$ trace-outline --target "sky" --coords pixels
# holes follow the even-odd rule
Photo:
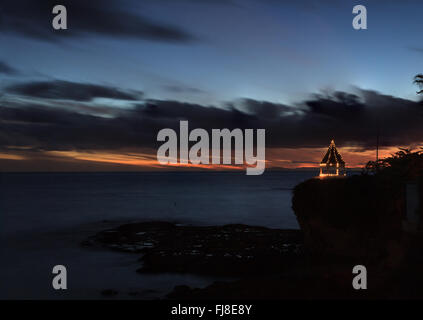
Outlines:
[[[175,170],[157,164],[157,132],[163,128],[178,128],[180,120],[189,120],[190,128],[266,128],[266,166],[289,168],[317,166],[330,142],[333,138],[349,167],[359,167],[374,159],[376,132],[380,132],[381,156],[389,155],[399,147],[418,147],[423,140],[423,131],[421,127],[422,105],[412,78],[423,70],[423,44],[421,40],[422,1],[371,0],[367,1],[299,0],[294,2],[270,0],[214,0],[72,1],[58,1],[67,7],[68,30],[54,30],[51,25],[53,8],[57,1],[4,0],[0,6],[0,171],[42,171]],[[367,30],[354,30],[352,9],[357,3],[367,7]],[[217,166],[198,169],[222,169]]]

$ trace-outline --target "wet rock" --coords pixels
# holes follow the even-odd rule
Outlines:
[[[94,236],[90,240],[114,250],[144,254],[141,258],[142,266],[137,271],[143,273],[174,272],[213,275],[236,276],[277,273],[288,267],[302,254],[302,233],[297,230],[284,230],[250,226],[237,224],[238,225],[213,226],[199,227],[176,225],[165,222],[147,222],[124,225],[115,229],[103,231]]]

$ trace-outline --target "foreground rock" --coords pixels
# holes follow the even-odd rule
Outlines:
[[[204,288],[192,288],[185,286],[176,286],[172,292],[167,295],[167,299],[206,300],[214,299],[223,300],[238,300],[260,299],[267,300],[290,299],[423,299],[423,255],[420,245],[410,250],[404,259],[393,269],[384,263],[366,264],[368,276],[368,290],[353,290],[352,281],[354,275],[351,268],[357,263],[338,258],[317,259],[313,256],[306,255],[290,268],[285,269],[279,274],[268,275],[264,274],[252,277],[245,277],[232,281],[218,281]],[[419,238],[417,243],[422,243],[423,239]]]
[[[210,226],[204,227],[180,226],[165,222],[144,222],[124,225],[115,229],[103,231],[88,240],[84,245],[95,244],[100,244],[114,250],[143,254],[141,258],[142,266],[138,271],[151,273],[166,272],[171,272],[241,277],[247,275],[267,274],[278,273],[288,268],[301,257],[302,247],[302,233],[297,230],[283,230],[243,225]]]
[[[411,241],[416,246],[403,255],[397,252],[396,256],[403,256],[399,263],[387,264],[385,258],[374,262],[364,261],[368,271],[369,281],[369,289],[357,291],[352,288],[352,266],[363,263],[363,258],[341,257],[337,255],[329,255],[316,256],[314,252],[303,249],[302,234],[299,230],[282,230],[242,225],[233,225],[202,227],[180,226],[165,222],[148,222],[129,224],[101,232],[87,240],[83,245],[100,245],[111,249],[139,255],[142,262],[139,272],[174,272],[233,277],[234,280],[218,281],[204,288],[190,288],[186,286],[177,286],[166,298],[175,299],[267,299],[366,298],[423,298],[423,255],[420,244],[423,239]],[[102,293],[109,296],[116,294],[112,289]]]
[[[362,175],[357,175],[342,179],[310,179],[296,186],[293,193],[292,206],[305,237],[305,245],[308,251],[318,256],[332,257],[334,256],[354,259],[366,263],[376,263],[381,261],[401,258],[395,248],[401,247],[404,251],[403,244],[402,219],[405,215],[404,211],[405,207],[403,189],[392,183],[387,183],[374,176]]]

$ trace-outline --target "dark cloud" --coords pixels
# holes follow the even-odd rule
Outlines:
[[[70,82],[68,81],[54,80],[56,81],[50,81],[30,82],[8,86],[5,90],[6,93],[16,94],[31,97],[49,99],[62,99],[78,101],[89,101],[95,98],[105,98],[136,101],[140,99],[142,92],[130,92],[112,87],[91,84]]]
[[[237,107],[248,112],[252,114],[260,115],[261,118],[266,119],[277,119],[292,112],[296,112],[300,111],[296,108],[281,104],[273,103],[265,101],[259,101],[251,99],[241,99]]]
[[[301,104],[301,112],[293,112],[297,107],[252,100],[242,100],[226,109],[172,101],[162,101],[152,100],[136,105],[133,109],[120,111],[113,117],[103,117],[56,108],[36,105],[4,106],[0,107],[0,146],[4,148],[8,146],[30,146],[36,149],[51,150],[118,150],[122,148],[155,148],[160,145],[156,140],[158,131],[164,128],[171,128],[179,132],[179,120],[188,120],[190,129],[201,128],[208,130],[215,128],[239,128],[266,129],[266,146],[271,148],[280,147],[296,148],[301,147],[324,147],[333,137],[342,147],[351,146],[365,150],[375,148],[376,136],[379,126],[381,146],[409,146],[423,141],[423,130],[421,126],[423,118],[423,103],[385,95],[373,91],[359,90],[356,96],[342,91],[326,96],[316,95]]]
[[[0,74],[13,75],[19,74],[18,73],[18,71],[12,67],[5,63],[1,61],[0,62]]]
[[[145,18],[138,8],[130,12],[124,10],[130,6],[128,1],[94,0],[63,0],[59,2],[50,0],[15,0],[2,3],[0,11],[0,31],[14,33],[46,41],[57,41],[69,37],[78,37],[88,35],[98,35],[116,37],[127,37],[169,42],[189,42],[195,40],[194,36],[174,26],[166,25]],[[68,19],[68,29],[57,31],[52,28],[52,8],[58,4],[64,5],[67,9]]]
[[[190,87],[178,85],[165,85],[167,86],[163,86],[163,89],[173,93],[185,93],[200,94],[205,93],[205,91],[197,88]]]

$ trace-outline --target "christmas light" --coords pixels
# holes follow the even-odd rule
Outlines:
[[[332,140],[327,151],[320,164],[320,172],[319,177],[341,176],[346,176],[345,169],[345,162],[340,154],[336,148],[334,140]]]

